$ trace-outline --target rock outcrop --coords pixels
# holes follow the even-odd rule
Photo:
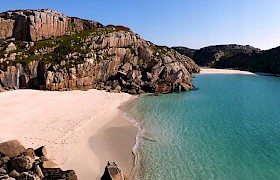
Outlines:
[[[13,180],[21,180],[25,179],[32,180],[51,179],[72,180],[77,180],[78,178],[73,170],[62,171],[60,168],[46,167],[43,166],[44,162],[49,161],[46,156],[46,149],[43,147],[34,150],[31,148],[25,149],[23,145],[21,145],[19,141],[15,140],[5,142],[0,144],[0,179]]]
[[[4,38],[13,37],[17,40],[28,41],[37,41],[65,35],[67,32],[76,31],[89,30],[103,25],[94,21],[85,20],[77,18],[72,17],[68,17],[59,12],[53,10],[47,9],[42,9],[40,10],[23,10],[9,11],[0,13],[0,38]]]
[[[3,154],[7,155],[9,158],[13,158],[25,152],[26,149],[22,145],[18,140],[14,140],[10,141],[4,142],[0,144],[0,153]]]
[[[115,162],[112,163],[108,162],[107,167],[106,165],[105,170],[103,176],[102,175],[101,180],[129,180],[129,178],[123,174],[122,170],[121,170]]]
[[[49,40],[37,42],[30,44],[22,42],[16,45],[22,49],[15,53],[6,53],[0,60],[2,62],[0,70],[0,85],[4,88],[8,89],[27,88],[50,90],[65,90],[89,88],[93,88],[102,89],[114,92],[119,92],[121,91],[136,94],[147,92],[154,93],[164,93],[186,91],[192,89],[191,78],[191,73],[199,72],[199,68],[190,58],[179,53],[167,47],[157,46],[140,38],[140,36],[134,33],[127,28],[122,26],[114,26],[110,26],[89,31],[78,33],[68,36],[64,36]]]

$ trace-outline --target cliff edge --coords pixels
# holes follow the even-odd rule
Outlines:
[[[0,38],[6,38],[13,37],[17,40],[28,41],[37,41],[54,37],[62,36],[73,31],[78,31],[87,30],[102,26],[100,23],[93,21],[85,20],[78,18],[72,17],[68,17],[57,11],[49,9],[43,9],[39,10],[22,10],[8,11],[0,13]]]

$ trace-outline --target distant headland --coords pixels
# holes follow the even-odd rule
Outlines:
[[[248,45],[244,46],[244,45],[231,44],[229,45],[222,45],[210,46],[195,50],[196,49],[191,49],[184,47],[172,47],[174,49],[182,54],[187,56],[191,58],[200,66],[208,67],[212,68],[233,69],[243,70],[253,72],[272,73],[270,74],[280,75],[280,47],[273,48],[268,50],[261,50]]]

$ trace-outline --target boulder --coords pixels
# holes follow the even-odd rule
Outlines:
[[[67,170],[66,173],[66,179],[69,180],[78,180],[77,176],[75,172],[76,171],[71,170]]]
[[[2,165],[8,163],[10,159],[8,156],[3,156],[2,158],[1,156],[0,163]]]
[[[54,179],[71,180],[78,180],[76,173],[73,170],[63,171],[59,168],[49,168],[47,169],[42,169],[43,174],[45,179]]]
[[[5,169],[4,168],[0,168],[0,174],[6,174],[7,173]]]
[[[47,161],[43,161],[42,163],[42,167],[45,168],[53,168],[59,165],[57,165],[57,164],[52,161],[48,160]]]
[[[10,172],[9,176],[15,178],[16,178],[20,175],[16,170],[12,170],[14,171]]]
[[[36,167],[36,174],[41,178],[45,177],[44,176],[41,169],[39,165],[36,165],[35,169]]]
[[[0,44],[3,44],[5,42],[6,38],[4,37],[0,37]]]
[[[27,156],[22,156],[24,157],[17,157],[11,160],[10,160],[9,164],[10,163],[11,168],[17,170],[15,171],[21,172],[26,171],[32,168],[33,166],[34,161],[31,157]]]
[[[13,51],[17,49],[16,45],[12,42],[10,43],[8,43],[10,44],[6,47],[5,52],[8,52]]]
[[[187,83],[181,83],[181,87],[182,86],[184,90],[187,90],[192,88],[192,85]]]
[[[24,152],[24,155],[31,157],[34,161],[35,157],[35,154],[33,148],[30,148],[26,149],[26,152]]]
[[[47,152],[45,147],[43,146],[40,147],[34,150],[35,155],[39,157],[43,156],[47,157]]]
[[[23,174],[22,172],[18,178],[18,179],[22,180],[20,179],[25,180],[40,180],[40,178],[35,174],[30,174],[27,172],[23,172]]]
[[[40,162],[48,161],[48,158],[44,156],[42,156],[39,158]]]
[[[12,141],[3,142],[5,143],[0,143],[0,153],[1,153],[11,158],[13,158],[17,156],[22,153],[24,153],[26,149],[25,148],[18,140],[10,140]]]
[[[115,162],[112,163],[108,162],[107,167],[106,165],[105,170],[103,176],[102,175],[101,180],[130,180],[125,176],[124,176],[122,171]]]
[[[4,174],[0,174],[0,180],[5,180],[3,179],[8,180],[9,176],[10,175]]]
[[[76,180],[78,179],[75,171],[71,170],[63,171],[59,168],[51,168],[57,166],[55,163],[49,160],[45,157],[46,153],[46,148],[43,146],[35,150],[38,155],[42,155],[39,159],[35,159],[34,151],[31,147],[21,152],[15,157],[10,158],[1,152],[0,155],[0,179],[11,180],[34,180],[49,179],[72,180]],[[9,145],[10,142],[4,144]],[[11,143],[13,145],[18,143]],[[6,145],[4,150],[6,150]],[[17,145],[13,147],[18,147]],[[0,144],[3,145],[4,143]]]
[[[46,179],[65,179],[66,177],[64,172],[59,168],[51,168],[47,169],[42,169],[43,174]]]

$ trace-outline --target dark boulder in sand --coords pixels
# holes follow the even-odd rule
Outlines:
[[[0,143],[0,153],[5,155],[11,158],[18,156],[20,154],[25,152],[26,150],[24,146],[17,140],[10,140],[12,141],[3,142],[5,143]]]
[[[121,170],[115,162],[112,163],[108,162],[107,167],[106,165],[105,170],[103,176],[102,175],[101,180],[129,180],[129,178],[123,174],[122,170]]]
[[[46,148],[43,146],[35,150],[35,151],[31,148],[25,149],[23,145],[22,146],[18,140],[14,140],[6,142],[0,144],[0,179],[11,180],[39,180],[43,179],[52,180],[56,179],[65,180],[78,180],[76,173],[72,170],[63,171],[59,168],[51,168],[57,165],[52,161],[48,160],[46,156],[47,152]]]

